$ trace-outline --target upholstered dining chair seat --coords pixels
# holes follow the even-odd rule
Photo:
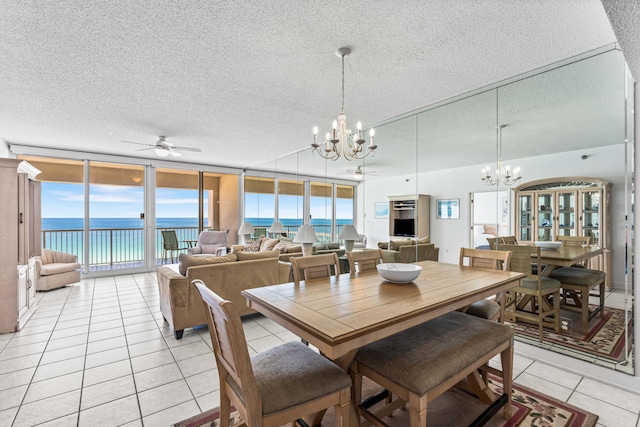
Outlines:
[[[559,281],[563,284],[568,284],[593,287],[603,281],[606,277],[606,273],[601,271],[584,268],[569,267],[555,268],[551,273],[550,277]]]
[[[464,313],[486,319],[493,319],[498,317],[500,313],[500,305],[496,302],[492,300],[488,299],[484,299],[471,304]]]
[[[263,408],[263,415],[269,415],[290,407],[299,405],[323,395],[328,395],[352,385],[348,375],[334,363],[323,357],[319,357],[318,353],[299,342],[289,342],[260,353],[252,357],[251,361],[259,393],[262,398]],[[235,391],[240,392],[239,388],[234,387]]]
[[[514,337],[513,329],[509,326],[458,312],[452,312],[435,319],[368,345],[360,349],[356,356],[357,363],[364,365],[375,371],[382,373],[385,377],[418,395],[423,395],[449,378],[462,371],[505,341],[509,341]]]
[[[560,282],[554,278],[548,277],[540,277],[541,283],[541,289],[545,290],[546,289],[550,289],[560,287]],[[537,289],[537,285],[538,281],[535,279],[527,278],[522,279],[520,287],[534,290]]]

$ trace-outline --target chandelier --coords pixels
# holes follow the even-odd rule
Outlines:
[[[497,168],[492,175],[491,173],[491,169],[489,165],[481,171],[481,180],[488,185],[496,185],[502,183],[503,185],[510,186],[517,182],[522,178],[520,174],[520,168],[516,167],[512,173],[509,166],[504,166],[502,158],[502,129],[508,125],[499,125],[499,133],[498,146],[499,154]]]
[[[369,130],[370,138],[370,142],[365,151],[363,133],[361,123],[357,121],[356,131],[347,128],[346,117],[344,110],[344,58],[351,53],[351,49],[347,47],[343,47],[336,50],[336,55],[342,58],[342,107],[337,119],[333,121],[331,132],[327,132],[324,141],[318,143],[318,128],[314,127],[313,131],[314,135],[312,146],[313,152],[328,160],[336,160],[342,156],[349,161],[359,159],[363,159],[375,151],[377,147],[374,143],[374,129]]]

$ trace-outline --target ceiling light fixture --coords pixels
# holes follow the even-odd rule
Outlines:
[[[167,157],[169,154],[169,150],[166,148],[160,145],[157,145],[155,148],[155,154],[159,156],[160,157]]]
[[[501,183],[507,186],[511,186],[517,182],[522,178],[520,174],[520,170],[519,166],[514,169],[512,174],[509,166],[504,166],[502,158],[502,129],[509,126],[505,124],[503,125],[499,125],[498,146],[499,155],[498,159],[497,168],[492,175],[490,166],[488,166],[481,171],[481,180],[488,185],[497,185]]]
[[[346,117],[344,110],[344,58],[351,53],[351,49],[347,47],[343,47],[336,50],[336,55],[341,57],[342,65],[342,107],[337,119],[333,121],[332,131],[327,133],[324,141],[318,144],[318,128],[314,127],[313,131],[314,135],[313,144],[312,142],[313,152],[326,159],[336,160],[342,156],[349,161],[356,159],[362,159],[374,152],[377,147],[374,143],[374,128],[370,129],[370,144],[364,149],[365,140],[363,138],[362,124],[357,121],[357,128],[355,132],[347,128]]]

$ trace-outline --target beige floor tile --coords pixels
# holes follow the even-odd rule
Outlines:
[[[16,336],[9,340],[8,341],[5,348],[10,348],[30,344],[44,342],[48,341],[51,335],[51,332],[43,332],[43,333],[28,335],[20,336]]]
[[[39,361],[41,357],[41,353],[37,353],[15,359],[12,359],[4,361],[0,361],[0,374],[3,374],[19,370],[37,366]]]
[[[119,336],[124,336],[125,332],[123,327],[115,327],[117,328],[108,329],[94,332],[90,332],[89,335],[88,342],[93,342]]]
[[[157,329],[152,329],[154,330],[149,330],[136,333],[126,334],[128,345],[132,345],[140,343],[157,339],[163,339],[162,333]]]
[[[123,424],[119,427],[143,427],[142,421],[141,419],[138,419],[133,421]]]
[[[77,326],[64,329],[54,330],[51,336],[51,339],[60,339],[76,335],[80,335],[87,334],[89,325],[80,325],[82,326]]]
[[[149,313],[145,314],[143,314],[124,318],[123,321],[125,325],[125,327],[128,326],[141,323],[152,322],[154,321],[154,317]]]
[[[87,346],[87,354],[91,354],[126,346],[127,342],[124,336],[119,336],[115,337],[102,340],[90,342]]]
[[[84,317],[82,318],[70,320],[65,320],[63,321],[59,320],[56,324],[54,330],[58,331],[59,330],[78,327],[81,326],[85,326],[89,324],[89,319],[88,317]]]
[[[533,375],[545,380],[552,382],[572,390],[576,388],[582,378],[581,376],[567,371],[567,370],[555,367],[536,361],[529,366],[525,371],[525,373]]]
[[[567,401],[574,389],[564,387],[554,382],[529,374],[525,371],[516,378],[515,383],[548,395],[562,401]]]
[[[185,380],[180,380],[138,393],[138,397],[143,418],[149,415],[188,401],[194,398]]]
[[[115,362],[84,370],[84,377],[83,386],[85,387],[131,374],[132,372],[130,360],[127,359]]]
[[[213,352],[209,352],[211,353],[204,354],[188,359],[178,361],[178,364],[184,376],[187,377],[216,368],[216,363],[215,358]]]
[[[127,396],[136,394],[136,389],[132,375],[125,376],[86,387],[83,387],[82,391],[81,404],[80,410],[82,411],[90,408],[96,406],[126,397]]]
[[[66,359],[47,364],[40,364],[35,372],[33,379],[34,382],[42,381],[51,378],[68,374],[70,373],[82,371],[84,368],[84,356],[80,356],[74,358]]]
[[[177,361],[187,359],[204,354],[208,354],[212,352],[209,346],[200,339],[200,342],[196,342],[188,345],[171,348],[172,353]]]
[[[185,331],[182,339],[168,338],[167,343],[170,348],[174,348],[188,345],[196,343],[202,342],[202,338],[197,332],[193,331],[194,330],[190,328]]]
[[[123,319],[133,318],[137,318],[138,316],[142,316],[151,315],[151,313],[149,309],[148,309],[145,304],[144,307],[139,308],[125,309],[122,310],[122,315]],[[125,323],[126,325],[126,321],[125,319]]]
[[[216,391],[197,397],[196,400],[200,408],[201,412],[203,412],[220,406],[220,391],[216,389]]]
[[[219,390],[220,386],[219,379],[219,374],[217,369],[212,369],[186,378],[187,383],[194,396],[198,397],[210,393],[214,391]]]
[[[6,427],[12,426],[13,422],[18,411],[19,407],[14,407],[6,410],[0,411],[0,426],[8,426]]]
[[[28,385],[31,381],[36,370],[35,366],[30,368],[23,369],[3,374],[0,374],[0,391],[3,390],[23,385]]]
[[[92,333],[96,332],[115,328],[123,326],[122,320],[120,319],[115,319],[117,320],[112,320],[104,322],[96,323],[92,323],[89,327],[89,332]]]
[[[98,366],[115,362],[120,360],[124,360],[129,358],[127,347],[120,347],[113,349],[107,350],[97,353],[91,354],[86,356],[86,360],[85,365],[86,369],[92,368]]]
[[[11,359],[21,358],[25,356],[36,354],[41,354],[44,350],[46,346],[47,342],[41,342],[37,343],[29,344],[16,347],[8,348],[3,349],[0,353],[0,361],[3,361]]]
[[[259,353],[279,345],[284,342],[274,335],[269,335],[269,336],[249,341],[247,341],[248,346],[249,346],[254,350]]]
[[[49,398],[62,393],[66,393],[71,391],[80,389],[82,386],[82,382],[83,372],[76,372],[74,373],[68,374],[36,382],[31,383],[24,398],[24,403],[28,403],[43,399]]]
[[[191,400],[166,409],[143,418],[144,427],[152,426],[150,427],[158,426],[158,427],[170,425],[200,413],[200,409],[195,399]]]
[[[163,337],[155,340],[147,341],[135,344],[130,344],[129,347],[130,356],[135,357],[150,353],[164,350],[168,348],[168,347]]]
[[[114,401],[85,410],[80,412],[79,422],[79,426],[102,426],[106,427],[123,425],[132,421],[140,419],[141,415],[138,407],[138,403],[135,395],[131,395]]]
[[[40,363],[42,365],[56,362],[68,359],[77,357],[84,356],[86,351],[86,344],[81,344],[71,347],[67,347],[56,350],[45,351],[42,356]]]
[[[75,413],[78,410],[80,398],[80,389],[67,393],[59,394],[52,397],[25,404],[21,406],[16,417],[13,427],[23,427],[32,426]]]
[[[139,332],[157,329],[157,325],[152,321],[147,321],[149,322],[144,322],[126,325],[125,330],[127,334],[131,334]]]
[[[176,362],[168,364],[138,372],[134,374],[136,387],[139,392],[143,391],[169,383],[183,379],[183,375]]]
[[[59,418],[43,423],[38,425],[38,427],[64,427],[73,426],[77,425],[79,415],[77,412],[72,414]]]
[[[176,362],[170,350],[161,351],[144,355],[133,358],[131,358],[131,363],[133,368],[133,372],[135,373],[154,368],[160,366]]]
[[[636,414],[640,412],[640,395],[635,394],[600,382],[597,382],[588,378],[584,378],[580,383],[575,390],[580,393],[595,398],[613,405],[627,410]]]
[[[93,314],[90,319],[91,323],[92,324],[106,322],[110,321],[119,320],[122,318],[121,314],[118,310],[117,312],[100,315],[97,315]]]
[[[46,351],[55,350],[71,347],[82,344],[86,344],[88,339],[88,334],[82,334],[80,335],[76,335],[69,337],[62,338],[49,341],[46,348]]]
[[[3,411],[13,407],[16,407],[20,405],[25,394],[28,388],[28,384],[25,384],[14,387],[0,390],[0,411]]]
[[[114,307],[102,308],[95,308],[91,311],[91,315],[94,316],[100,316],[112,314],[119,314],[120,312],[120,308],[116,306],[112,306]]]
[[[583,394],[574,392],[568,401],[568,403],[587,410],[598,415],[599,417],[598,424],[609,427],[635,427],[638,419],[638,415],[629,411]]]

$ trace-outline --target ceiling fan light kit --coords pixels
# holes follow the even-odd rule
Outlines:
[[[374,142],[374,136],[375,132],[373,128],[369,130],[370,138],[370,144],[364,150],[365,139],[364,141],[361,122],[357,121],[356,131],[347,128],[346,115],[344,112],[344,58],[351,53],[350,47],[343,47],[336,50],[336,55],[341,57],[342,65],[342,107],[337,119],[333,121],[332,127],[332,131],[326,133],[324,141],[318,143],[318,128],[314,126],[313,133],[314,135],[312,144],[313,152],[328,160],[336,160],[342,156],[349,161],[359,159],[363,159],[375,151],[377,147]]]

